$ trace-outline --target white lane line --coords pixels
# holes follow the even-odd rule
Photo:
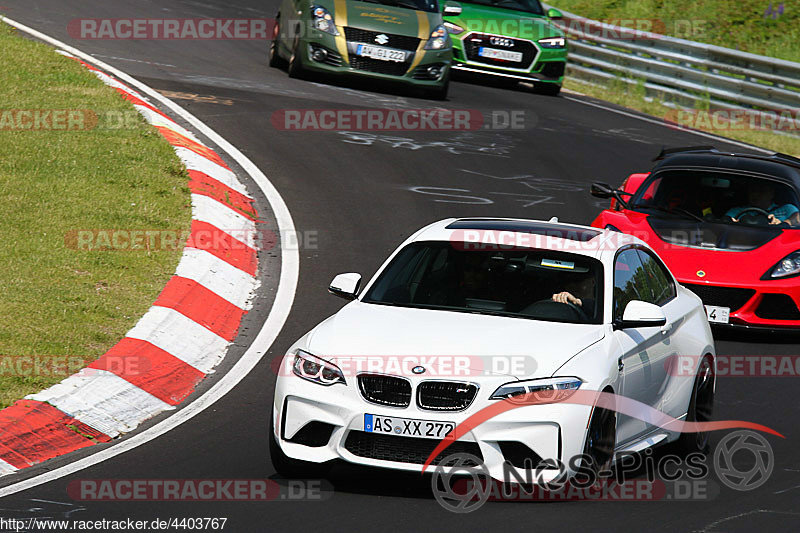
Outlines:
[[[173,309],[153,305],[126,335],[126,337],[147,341],[207,375],[224,357],[228,344],[227,340],[217,335],[205,327]]]
[[[256,238],[256,227],[255,222],[243,216],[219,201],[204,195],[192,194],[191,199],[193,220],[207,223],[227,234],[254,249]],[[204,243],[208,239],[215,239],[214,235],[196,235],[199,241]],[[211,241],[213,245],[219,239]]]
[[[229,263],[204,250],[186,247],[176,271],[176,275],[196,282],[239,308],[246,310],[250,307],[251,292],[256,284],[256,279],[249,274],[235,267]]]
[[[769,150],[745,143],[737,141],[720,136],[692,129],[683,128],[669,124],[665,121],[628,112],[581,99],[568,97],[562,97],[567,100],[594,107],[632,118],[659,125],[673,130],[692,134],[748,149],[771,154],[775,151]]]
[[[44,391],[25,397],[29,399],[48,403],[89,426],[113,438],[119,435],[134,430],[139,424],[163,411],[175,408],[109,371],[89,368],[85,368]]]
[[[181,159],[189,170],[196,170],[204,173],[243,195],[250,197],[245,187],[236,178],[235,174],[229,170],[186,148],[180,147],[175,147],[175,151],[180,159]]]
[[[228,393],[252,371],[271,347],[289,316],[297,288],[299,273],[299,250],[294,247],[281,248],[281,268],[278,286],[273,304],[265,323],[250,346],[229,371],[199,398],[152,427],[93,454],[55,469],[7,486],[0,489],[0,497],[8,496],[80,471],[145,444],[179,426],[202,412]],[[121,71],[80,51],[38,31],[0,15],[2,20],[22,31],[62,49],[113,74],[151,97],[185,120],[209,139],[238,163],[251,177],[267,198],[276,220],[281,235],[295,234],[295,227],[289,210],[280,194],[259,168],[235,147],[196,117],[156,91]]]

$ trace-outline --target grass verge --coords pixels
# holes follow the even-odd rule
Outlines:
[[[639,0],[550,0],[550,4],[581,16],[620,25],[617,21],[627,21],[627,26],[638,27],[635,23],[652,24],[652,31],[672,36],[778,58],[800,62],[800,13],[797,2],[777,0]]]
[[[0,407],[55,383],[97,357],[122,338],[148,308],[174,272],[181,253],[180,249],[165,250],[85,251],[75,249],[67,235],[78,230],[189,230],[191,213],[187,174],[169,144],[137,114],[132,106],[80,64],[55,53],[52,48],[17,36],[9,26],[0,22],[0,50],[4,51],[0,82],[0,202],[4,209],[0,222],[0,262],[3,266],[0,282]],[[55,110],[84,110],[68,125],[57,130],[56,112],[47,117],[43,113]],[[32,117],[40,110],[38,129]]]
[[[635,85],[616,79],[602,86],[590,84],[568,75],[564,82],[564,88],[570,90],[648,114],[659,119],[675,118],[675,108],[666,105],[654,98],[646,96],[643,84]],[[778,152],[800,157],[800,138],[777,134],[767,130],[735,129],[726,129],[722,131],[710,127],[706,128],[699,120],[691,123],[697,126],[696,129],[720,136],[736,140]],[[703,141],[696,144],[714,144],[712,140],[708,142]]]

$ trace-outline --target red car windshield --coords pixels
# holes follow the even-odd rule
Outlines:
[[[674,170],[655,174],[642,185],[630,202],[632,209],[655,214],[691,219],[699,221],[741,225],[788,228],[800,228],[800,204],[796,190],[786,182],[766,178],[714,171]]]

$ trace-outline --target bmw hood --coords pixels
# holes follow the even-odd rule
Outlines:
[[[332,361],[364,356],[373,357],[394,356],[398,359],[418,360],[421,365],[455,364],[468,365],[472,375],[504,375],[519,379],[550,376],[567,361],[575,355],[603,338],[604,330],[603,325],[571,324],[458,312],[405,308],[354,301],[315,328],[308,337],[307,348],[313,354]]]

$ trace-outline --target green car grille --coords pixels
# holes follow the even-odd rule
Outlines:
[[[528,69],[531,65],[537,55],[537,48],[529,41],[510,38],[502,38],[506,41],[510,41],[514,46],[503,46],[491,43],[489,39],[493,36],[475,33],[466,36],[463,40],[463,44],[466,57],[469,61],[500,67],[523,69]],[[479,55],[479,49],[482,47],[507,50],[522,53],[522,60],[518,62],[487,58]]]

